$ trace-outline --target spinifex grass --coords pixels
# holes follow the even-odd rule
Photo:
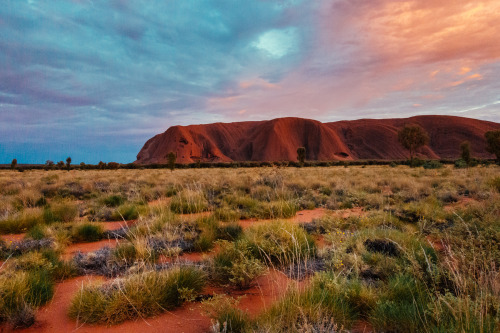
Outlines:
[[[89,323],[101,323],[114,324],[129,319],[148,317],[179,306],[185,302],[193,299],[202,289],[205,283],[205,275],[201,270],[191,267],[182,267],[162,272],[152,271],[129,276],[123,279],[117,279],[111,283],[99,285],[87,285],[77,292],[71,303],[68,314],[80,322]]]

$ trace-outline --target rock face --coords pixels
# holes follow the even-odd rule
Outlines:
[[[280,118],[267,121],[261,121],[182,126],[173,126],[163,133],[155,136],[147,141],[137,156],[136,164],[166,163],[166,155],[170,152],[177,153],[177,163],[192,163],[198,161],[228,162],[233,161],[297,161],[297,147],[306,147],[306,160],[318,160],[401,159],[408,158],[409,154],[397,141],[397,130],[407,124],[418,124],[429,133],[430,143],[418,151],[421,158],[443,158],[454,159],[460,156],[460,143],[468,139],[471,145],[472,156],[480,158],[495,158],[485,151],[484,133],[490,130],[500,129],[500,124],[491,122],[467,118],[448,116],[418,116],[403,119],[366,119],[325,123],[309,119],[295,118]]]

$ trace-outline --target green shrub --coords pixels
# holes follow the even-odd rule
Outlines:
[[[468,166],[466,162],[464,160],[460,159],[458,160],[456,160],[454,164],[455,168],[460,169],[467,168]]]
[[[232,241],[236,240],[242,235],[243,231],[242,227],[239,224],[235,223],[233,224],[229,224],[218,228],[218,233],[217,238],[219,239]]]
[[[232,222],[237,221],[240,219],[240,215],[237,211],[227,208],[222,208],[215,210],[214,214],[215,218],[219,221],[226,222]]]
[[[205,198],[201,195],[197,194],[191,195],[185,195],[181,194],[173,197],[170,203],[170,209],[174,212],[180,214],[189,214],[202,212],[208,210],[208,203]]]
[[[213,323],[211,330],[213,332],[247,332],[251,326],[251,322],[248,314],[237,308],[238,302],[239,301],[224,295],[216,295],[212,298],[203,302],[204,309],[208,316],[212,319]]]
[[[39,225],[36,225],[29,229],[29,230],[26,235],[26,237],[31,238],[35,240],[39,240],[45,238],[46,238],[46,234],[45,229],[43,226]]]
[[[314,255],[316,250],[314,240],[301,228],[298,225],[286,222],[277,221],[253,227],[247,230],[244,237],[249,241],[249,245],[254,255],[261,258],[266,261],[283,265],[300,262]]]
[[[136,205],[130,204],[126,204],[119,207],[113,212],[111,216],[111,220],[116,221],[125,220],[125,221],[138,219],[137,218],[139,217],[139,212]]]
[[[248,242],[244,240],[235,242],[222,241],[219,243],[220,249],[213,259],[212,264],[212,275],[219,283],[226,284],[231,284],[241,289],[249,288],[255,279],[263,273],[266,268],[260,260],[252,256]]]
[[[73,229],[71,238],[75,242],[94,242],[99,240],[103,238],[104,229],[101,224],[93,223],[82,223],[76,225]]]
[[[429,300],[429,296],[423,285],[413,277],[408,275],[399,275],[389,280],[386,292],[381,298],[374,309],[370,320],[377,330],[387,331],[421,332],[424,328],[427,320],[427,303]]]
[[[29,286],[27,282],[27,274],[23,272],[13,274],[13,273],[0,275],[0,323],[4,321],[8,321],[17,326],[27,326],[31,323],[26,323],[23,325],[23,322],[19,320],[19,314],[25,311],[26,307],[30,307],[25,300],[29,291]]]
[[[500,193],[500,176],[499,176],[492,178],[488,183],[490,187],[491,187],[495,190]]]
[[[129,276],[124,279],[116,280],[110,284],[84,286],[72,299],[69,310],[70,317],[85,323],[103,323],[112,324],[121,322],[128,319],[143,318],[155,315],[166,310],[171,310],[194,298],[202,289],[205,283],[205,276],[201,270],[191,267],[182,267],[160,272],[153,271]]]
[[[307,323],[311,326],[316,327],[322,327],[325,323],[325,319],[332,319],[327,322],[332,322],[344,328],[348,328],[352,325],[354,321],[360,318],[360,313],[356,306],[356,301],[361,300],[360,296],[351,299],[347,296],[357,293],[351,291],[347,280],[338,280],[332,277],[320,276],[314,280],[312,285],[304,291],[300,292],[296,289],[291,290],[278,302],[260,316],[257,320],[257,331],[290,332],[298,332],[309,331],[304,329],[304,324]],[[373,303],[371,293],[367,297],[369,304]],[[331,326],[329,331],[335,332]]]
[[[44,304],[51,300],[54,292],[54,282],[52,278],[51,273],[46,269],[40,269],[42,270],[33,271],[29,272],[27,278],[27,282],[29,289],[26,298],[26,302],[36,307]]]
[[[38,208],[29,208],[22,211],[13,216],[3,220],[0,220],[0,233],[3,234],[14,233],[18,233],[25,232],[36,225],[45,222],[41,210]]]
[[[436,160],[429,160],[431,161],[426,161],[423,166],[424,169],[438,169],[443,168],[443,164]]]
[[[78,208],[75,204],[68,202],[61,202],[59,203],[55,203],[45,207],[43,213],[43,218],[45,223],[49,224],[55,222],[72,222],[78,215]]]
[[[124,198],[120,195],[112,195],[103,199],[103,203],[108,207],[117,207],[121,205],[125,202],[125,198]]]

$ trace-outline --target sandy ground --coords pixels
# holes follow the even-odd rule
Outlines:
[[[93,281],[105,281],[105,277],[95,276],[84,276],[67,280],[56,285],[54,297],[50,303],[40,308],[37,312],[37,321],[32,327],[16,332],[127,332],[205,332],[209,330],[212,321],[204,314],[203,306],[199,303],[189,303],[178,309],[160,315],[156,317],[129,321],[109,327],[102,325],[90,325],[82,324],[70,319],[67,314],[71,299],[82,286]],[[268,273],[257,279],[255,284],[251,289],[239,290],[230,288],[210,287],[205,288],[203,294],[226,294],[239,299],[238,307],[254,317],[261,313],[282,297],[291,286],[302,288],[308,284],[308,279],[299,282],[288,278],[283,273],[271,269]],[[322,208],[311,210],[299,211],[296,216],[286,220],[295,223],[308,223],[327,214],[339,214],[343,217],[363,214],[363,210],[357,208],[333,212]],[[88,252],[97,250],[105,246],[114,247],[120,242],[116,240],[103,240],[97,242],[72,244],[67,247],[62,255],[64,259],[69,260],[77,251]],[[217,246],[214,250],[204,253],[185,253],[174,258],[160,257],[159,262],[186,261],[198,262],[217,253]],[[253,219],[238,221],[245,228],[262,223],[268,223],[270,220],[258,220]],[[124,224],[123,222],[102,222],[107,231],[121,228]],[[355,326],[355,332],[370,332],[372,328],[361,322]],[[3,235],[2,239],[17,240],[24,238],[24,233],[15,235]],[[203,213],[182,215],[187,219],[195,219],[200,216],[210,215],[210,211]],[[318,247],[324,247],[325,243],[322,236],[317,236]],[[8,332],[7,327],[0,328],[0,332]],[[127,221],[128,226],[136,221]]]

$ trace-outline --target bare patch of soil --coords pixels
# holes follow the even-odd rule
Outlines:
[[[80,243],[72,244],[66,247],[63,252],[62,257],[64,260],[68,260],[72,258],[78,252],[86,253],[95,251],[100,249],[106,246],[111,248],[115,248],[119,243],[119,241],[114,239],[106,239],[108,240],[103,240],[95,242],[85,243]]]
[[[25,237],[26,233],[21,233],[19,234],[12,234],[0,235],[0,239],[1,239],[8,243],[10,242],[14,242],[22,240]]]
[[[311,223],[315,219],[321,218],[329,211],[324,208],[318,208],[311,210],[304,210],[297,212],[295,216],[291,218],[287,219],[283,219],[283,220],[295,223]],[[238,222],[240,226],[244,229],[248,228],[255,225],[268,223],[274,219],[257,219],[253,218],[251,219],[243,219]]]
[[[444,208],[443,209],[448,212],[458,209],[464,208],[472,204],[478,203],[478,201],[472,198],[468,197],[460,197],[457,201],[451,204],[444,206]]]

